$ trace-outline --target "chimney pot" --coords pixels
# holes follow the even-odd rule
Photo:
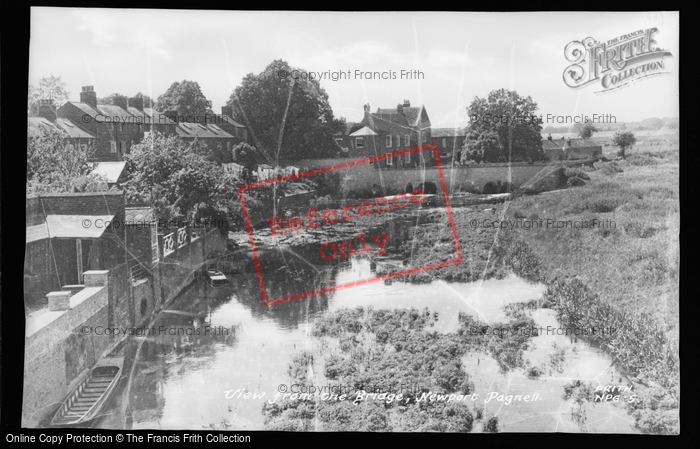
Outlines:
[[[403,106],[406,107],[410,107],[410,101],[408,100],[404,100]]]

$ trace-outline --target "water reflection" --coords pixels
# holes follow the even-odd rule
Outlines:
[[[263,429],[261,408],[264,401],[274,396],[282,384],[289,384],[288,366],[292,356],[303,350],[316,350],[316,340],[310,336],[313,322],[318,314],[347,307],[361,306],[378,308],[428,308],[440,314],[435,326],[440,333],[457,330],[459,312],[469,313],[487,323],[508,322],[503,306],[538,298],[544,287],[512,276],[505,279],[468,283],[436,282],[418,285],[395,282],[391,285],[375,282],[270,306],[262,305],[257,279],[249,273],[228,275],[230,283],[226,287],[212,288],[204,281],[194,284],[161,314],[155,326],[181,330],[185,335],[160,335],[143,337],[137,357],[129,398],[134,428],[187,429]],[[524,354],[531,365],[546,364],[548,370],[539,378],[530,378],[522,368],[502,373],[495,360],[488,353],[472,353],[464,357],[463,363],[482,398],[492,391],[525,395],[539,393],[542,400],[536,403],[513,403],[507,406],[495,401],[486,405],[487,411],[497,414],[505,431],[582,431],[571,418],[571,403],[561,397],[563,385],[575,379],[604,383],[619,375],[607,354],[580,341],[538,335]],[[302,275],[319,282],[341,284],[373,276],[370,258],[354,257],[318,271],[302,260],[313,260],[311,255],[302,251],[294,258],[288,255],[282,262],[269,255],[265,259],[265,282],[275,294],[287,294],[300,286],[293,281],[295,267],[305,266]],[[588,411],[588,431],[631,432],[624,408],[609,404],[600,404]],[[531,313],[538,325],[552,325],[557,322],[553,311],[538,309]],[[201,335],[203,327],[216,325],[235,329],[231,336]],[[555,364],[551,356],[563,348],[564,358]],[[186,329],[200,329],[200,335],[188,335]],[[376,271],[384,263],[401,263],[390,260],[377,262]],[[288,271],[278,269],[286,264],[293,268]],[[257,395],[246,399],[245,392]]]

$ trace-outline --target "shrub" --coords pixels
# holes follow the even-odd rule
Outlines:
[[[595,213],[605,213],[612,212],[624,202],[617,198],[600,198],[589,202],[587,209]]]
[[[615,161],[609,162],[596,162],[593,164],[596,169],[601,171],[604,174],[610,176],[614,175],[623,171]]]
[[[575,178],[580,178],[584,180],[590,180],[590,178],[582,169],[578,168],[566,168],[565,173],[565,177],[566,175],[567,179],[577,177]]]
[[[567,179],[567,187],[573,187],[582,186],[586,184],[586,183],[583,178],[577,177],[572,177]]]
[[[498,417],[494,416],[491,416],[484,422],[482,431],[485,433],[496,433],[499,431],[498,424]]]
[[[627,162],[632,165],[637,166],[642,166],[655,165],[661,162],[655,157],[651,155],[647,154],[636,154],[638,155],[633,155],[627,158]]]

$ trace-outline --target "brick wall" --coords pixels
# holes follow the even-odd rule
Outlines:
[[[44,222],[44,216],[42,210],[40,198],[37,196],[28,196],[25,201],[26,205],[26,227],[33,226],[40,224]]]
[[[43,211],[40,205],[38,210],[46,213],[46,215],[56,214],[61,215],[114,215],[120,222],[124,222],[124,213],[125,201],[123,192],[119,191],[112,192],[88,193],[71,193],[49,194],[40,194],[40,198]]]

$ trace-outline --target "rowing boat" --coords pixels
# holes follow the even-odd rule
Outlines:
[[[65,400],[54,416],[51,422],[51,426],[63,426],[80,424],[88,422],[97,417],[104,407],[119,381],[122,368],[122,359],[110,359],[107,363],[98,365],[92,369],[87,377]]]

